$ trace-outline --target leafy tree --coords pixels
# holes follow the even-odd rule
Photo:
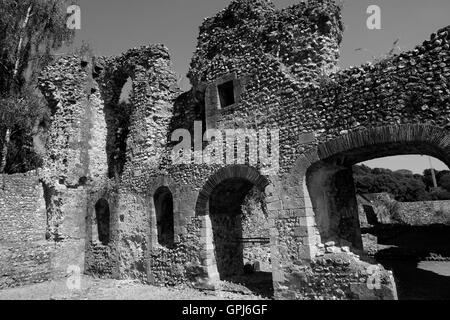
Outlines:
[[[361,165],[354,165],[352,168],[354,176],[355,175],[364,175],[371,174],[372,170],[371,168],[363,164]]]
[[[404,169],[398,170],[393,173],[407,176],[413,176],[413,172],[409,170]]]
[[[423,179],[426,186],[429,190],[433,189],[435,187],[434,185],[433,178],[432,174],[431,169],[425,169],[423,173]],[[437,174],[436,170],[433,169],[436,176],[437,176]]]
[[[372,173],[376,175],[383,174],[390,174],[393,172],[389,169],[383,168],[374,168],[373,170],[372,168]]]
[[[439,184],[439,180],[443,177],[442,176],[449,174],[450,174],[450,170],[443,170],[441,171],[437,171],[436,173],[436,177],[438,181]]]
[[[357,193],[363,194],[372,193],[373,193],[372,189],[373,191],[374,180],[372,175],[355,175],[354,178],[356,186]]]
[[[0,131],[1,137],[0,160],[1,158],[0,173],[4,172],[10,162],[14,162],[10,167],[12,171],[6,170],[10,173],[16,172],[13,168],[23,168],[19,170],[28,170],[27,165],[21,166],[28,162],[27,153],[19,150],[27,150],[32,143],[33,133],[38,125],[47,118],[45,103],[41,97],[36,85],[39,74],[42,69],[52,58],[52,52],[62,46],[65,42],[69,43],[75,33],[66,27],[67,8],[72,2],[57,0],[0,0]],[[18,152],[10,152],[14,149]]]
[[[378,168],[371,169],[365,166],[354,166],[353,169],[356,189],[358,193],[377,193],[386,192],[391,194],[399,201],[420,201],[431,200],[432,198],[425,184],[423,175],[415,174],[407,170],[399,170],[394,172],[388,169]],[[441,192],[440,195],[442,197],[446,195]]]
[[[74,32],[66,27],[67,7],[71,4],[67,1],[55,0],[0,0],[0,32],[0,45],[2,73],[0,89],[1,93],[20,92],[25,83],[33,82],[42,68],[51,59],[53,51],[61,47],[65,41],[69,41],[73,38]]]
[[[438,185],[444,189],[448,191],[450,191],[450,171],[441,171],[440,173],[444,172],[443,173],[445,174],[439,174],[438,177]]]
[[[399,200],[404,202],[423,201],[431,200],[431,198],[429,194],[426,190],[425,185],[422,180],[412,178],[414,179],[408,179],[405,183],[406,187],[403,191],[402,195],[399,196]]]
[[[10,96],[6,98],[0,98],[0,103],[3,107],[0,117],[0,126],[5,132],[9,131],[8,136],[2,134],[0,137],[4,137],[0,142],[4,149],[2,153],[9,155],[1,158],[0,168],[1,172],[19,172],[26,171],[31,167],[39,163],[39,158],[33,147],[32,139],[26,138],[35,131],[37,126],[35,122],[42,117],[48,117],[48,111],[45,104],[40,97],[30,92],[25,92],[24,94],[16,96]],[[6,158],[10,160],[7,164]],[[5,147],[9,144],[9,148]]]
[[[450,191],[447,190],[441,187],[439,187],[434,189],[430,192],[430,196],[432,200],[446,200],[450,199]]]

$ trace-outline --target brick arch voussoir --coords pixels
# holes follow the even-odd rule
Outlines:
[[[324,159],[349,150],[361,148],[373,145],[395,143],[426,143],[440,149],[448,159],[450,155],[450,131],[436,126],[424,124],[404,124],[402,125],[393,125],[376,127],[367,129],[354,131],[325,142],[318,145],[317,150],[319,159]]]
[[[213,191],[218,185],[226,180],[234,178],[240,178],[248,181],[254,184],[258,188],[263,192],[270,183],[270,181],[264,176],[255,168],[243,165],[232,165],[220,169],[210,176],[199,193],[197,200],[195,212],[196,212],[196,216],[200,216],[204,215],[208,213],[207,207],[210,195]]]
[[[148,194],[152,195],[153,196],[159,188],[164,187],[168,188],[172,195],[176,195],[175,194],[176,189],[174,188],[175,182],[171,177],[167,176],[160,176],[155,179],[152,184],[148,189]]]
[[[306,175],[310,167],[320,161],[347,151],[366,147],[372,145],[380,145],[392,143],[425,143],[439,150],[442,155],[442,159],[450,168],[450,130],[427,124],[405,124],[401,125],[389,125],[354,131],[345,134],[329,140],[307,150],[300,155],[284,178],[283,186],[293,186],[296,191],[304,195],[308,194],[306,186]],[[301,186],[298,190],[298,186]]]

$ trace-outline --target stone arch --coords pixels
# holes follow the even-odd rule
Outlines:
[[[175,187],[175,183],[171,177],[164,175],[162,176],[155,177],[152,183],[146,191],[149,196],[148,200],[149,206],[148,216],[149,226],[149,237],[150,249],[159,247],[157,217],[155,198],[154,197],[158,190],[163,188],[167,190],[172,194],[173,204],[173,209],[174,229],[175,233],[174,240],[174,246],[177,242],[176,232],[177,230],[177,223],[179,219],[178,204],[179,192]],[[149,257],[150,260],[150,254]]]
[[[107,200],[103,198],[100,198],[95,205],[95,215],[97,224],[98,240],[100,242],[104,245],[108,245],[110,241],[110,208],[109,204]]]
[[[152,179],[152,183],[149,187],[146,192],[153,195],[157,190],[158,189],[162,187],[166,187],[173,193],[171,194],[175,194],[176,190],[177,189],[173,186],[176,186],[176,182],[169,176],[165,175],[161,175]]]
[[[450,162],[450,134],[447,129],[425,124],[404,124],[375,127],[351,132],[319,144],[316,148],[310,150],[299,158],[291,172],[300,176],[301,182],[299,190],[305,203],[305,210],[301,213],[305,218],[310,240],[308,250],[312,258],[316,249],[316,245],[321,242],[334,241],[342,246],[347,245],[360,250],[362,247],[351,166],[355,164],[376,158],[398,155],[415,154],[425,154],[436,158],[442,161],[448,166]]]
[[[340,157],[341,161],[357,163],[363,161],[373,158],[374,156],[381,157],[403,154],[424,153],[437,158],[441,160],[448,165],[450,157],[450,135],[448,130],[436,126],[424,124],[405,124],[401,125],[394,125],[375,127],[367,129],[350,132],[336,138],[320,144],[317,149],[317,153],[320,160],[335,157]]]
[[[218,268],[218,262],[215,251],[217,243],[216,242],[218,233],[213,231],[219,223],[210,217],[210,198],[215,194],[215,190],[228,183],[239,185],[240,190],[244,190],[249,191],[252,186],[264,192],[270,184],[269,180],[259,173],[257,169],[243,165],[233,165],[220,169],[207,180],[198,195],[196,206],[196,217],[201,223],[200,237],[201,239],[201,252],[200,256],[201,263],[204,267],[206,272],[204,281],[208,283],[214,283],[220,279],[222,273],[218,273],[225,268]],[[236,260],[240,259],[243,253],[238,254],[239,248],[230,250],[236,253]],[[239,268],[238,263],[234,264],[236,270]],[[239,236],[233,233],[234,238]],[[222,220],[220,217],[219,222]],[[241,260],[242,266],[243,269],[243,264]]]
[[[220,169],[208,179],[199,193],[196,205],[196,209],[195,211],[197,216],[201,216],[206,215],[208,211],[207,207],[209,198],[215,187],[227,179],[240,178],[248,181],[263,191],[269,184],[269,180],[265,177],[260,174],[257,169],[248,166],[242,165],[232,165]]]
[[[404,124],[383,126],[355,130],[328,140],[320,139],[318,145],[301,153],[287,174],[280,177],[280,214],[276,218],[273,232],[274,242],[272,254],[277,260],[273,267],[273,278],[276,297],[286,297],[298,291],[298,283],[302,281],[293,270],[298,270],[298,266],[314,259],[322,248],[321,244],[333,240],[337,246],[349,246],[356,252],[362,247],[356,202],[351,166],[357,163],[380,157],[407,154],[428,154],[450,165],[450,133],[446,129],[426,124]],[[332,212],[339,218],[333,222]],[[342,234],[340,230],[346,230]]]

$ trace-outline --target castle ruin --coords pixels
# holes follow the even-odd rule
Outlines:
[[[450,165],[450,27],[439,30],[414,50],[390,57],[380,62],[342,70],[337,67],[343,31],[340,7],[332,0],[314,0],[277,10],[269,0],[234,0],[227,8],[203,22],[188,75],[193,89],[182,93],[171,68],[168,50],[161,44],[132,49],[118,57],[96,57],[64,56],[45,69],[40,79],[40,87],[53,112],[43,167],[35,172],[4,177],[5,187],[0,192],[0,289],[64,276],[68,266],[79,266],[85,273],[120,279],[132,278],[156,285],[185,285],[214,290],[222,280],[243,272],[245,262],[259,261],[261,269],[271,272],[274,297],[278,299],[397,299],[393,274],[381,268],[376,274],[380,282],[378,287],[367,286],[373,276],[370,264],[360,259],[362,244],[351,166],[370,159],[393,155],[420,153],[430,155]],[[210,142],[205,138],[213,128],[222,133],[231,128],[255,132],[279,130],[279,169],[267,175],[253,147],[240,150],[245,163],[197,163],[195,159]],[[179,141],[172,141],[172,133],[185,128],[202,147],[194,152],[190,163],[173,163],[173,150]],[[128,78],[133,82],[129,103],[118,103],[122,89]],[[200,135],[195,129],[196,123],[201,125]]]

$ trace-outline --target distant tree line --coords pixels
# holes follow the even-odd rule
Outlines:
[[[415,174],[408,170],[400,170],[394,171],[382,168],[373,168],[363,165],[355,165],[353,168],[354,179],[357,193],[361,194],[386,192],[391,194],[397,201],[406,202],[437,200],[450,200],[450,170],[439,171],[435,170],[437,184],[437,188],[434,188],[431,169],[427,169],[421,174]]]

